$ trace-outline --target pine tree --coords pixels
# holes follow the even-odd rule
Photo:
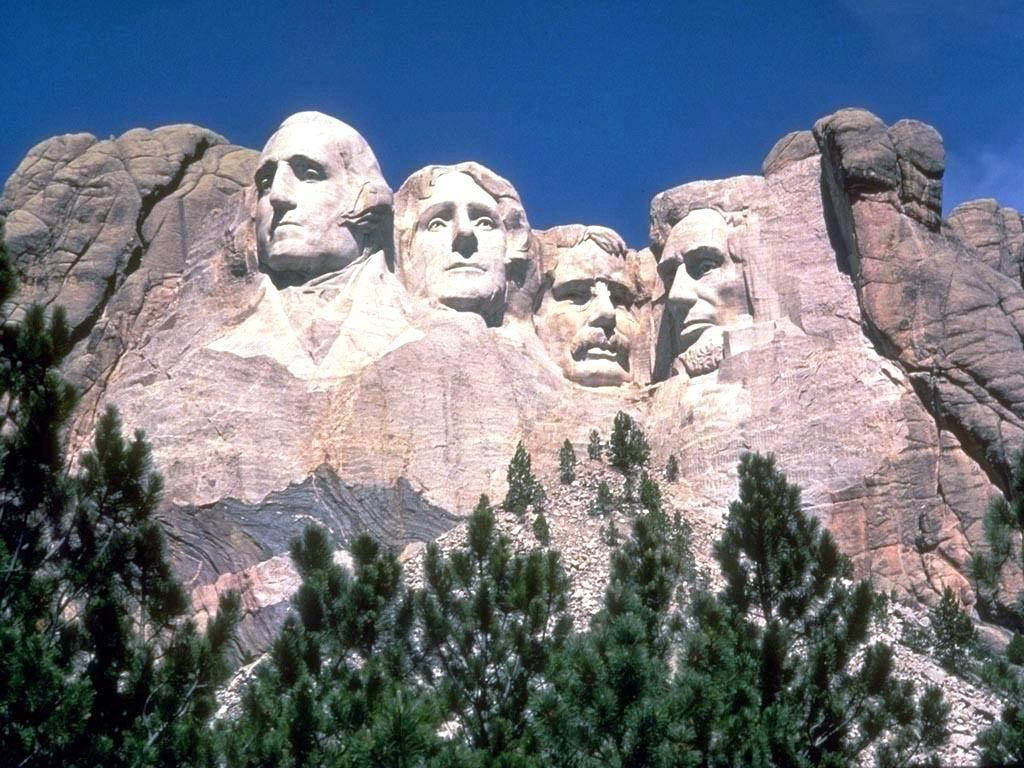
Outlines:
[[[335,563],[326,530],[311,525],[291,545],[291,557],[303,580],[292,600],[292,609],[274,643],[269,662],[264,663],[244,691],[238,720],[220,726],[228,766],[416,765],[441,749],[435,732],[440,723],[431,705],[412,683],[414,656],[411,637],[414,619],[413,598],[401,580],[401,569],[394,555],[364,533],[351,542],[352,571]]]
[[[524,755],[529,751],[524,745],[531,717],[528,703],[543,684],[550,657],[563,646],[572,624],[567,609],[569,585],[557,552],[537,549],[521,555],[512,553],[508,539],[497,532],[494,514],[486,496],[482,496],[468,522],[468,545],[445,556],[434,543],[428,546],[424,570],[426,586],[417,596],[422,651],[419,672],[443,711],[442,720],[454,724],[453,751],[468,750],[486,763],[501,756]]]
[[[609,487],[606,481],[602,480],[599,484],[597,490],[596,495],[590,507],[590,514],[594,516],[604,516],[610,514],[614,506],[614,500]]]
[[[208,725],[215,706],[214,692],[230,672],[225,655],[241,607],[237,595],[224,595],[220,610],[202,634],[185,617],[189,601],[172,574],[155,514],[161,487],[160,477],[152,471],[149,449],[140,432],[125,442],[116,412],[109,408],[99,420],[92,448],[81,457],[79,473],[68,473],[60,434],[75,404],[75,393],[58,375],[57,367],[71,345],[70,331],[59,308],[48,321],[40,307],[31,307],[20,324],[4,324],[0,334],[0,404],[0,638],[0,754],[12,765],[203,765],[214,761]],[[5,254],[0,254],[0,302],[8,298],[14,284]]]
[[[539,544],[546,547],[550,545],[550,530],[543,511],[539,511],[532,525],[532,531]]]
[[[666,481],[675,483],[678,480],[679,472],[678,462],[675,455],[673,454],[669,456],[666,467]]]
[[[621,411],[615,417],[612,431],[608,446],[608,455],[612,465],[627,473],[633,468],[641,466],[647,462],[650,454],[650,449],[642,430],[629,415]]]
[[[962,609],[952,589],[946,585],[943,590],[942,599],[929,616],[934,640],[934,655],[945,669],[952,672],[961,669],[976,640],[976,633],[971,619]]]
[[[610,581],[605,594],[604,608],[593,618],[589,632],[574,638],[554,661],[550,683],[538,698],[535,730],[544,766],[671,766],[692,764],[687,746],[691,732],[670,698],[671,652],[682,623],[672,607],[685,583],[693,578],[688,533],[666,522],[661,512],[645,512],[634,519],[631,534],[612,555]]]
[[[564,484],[572,483],[575,479],[575,471],[577,460],[572,444],[566,439],[561,448],[559,454],[560,480]]]
[[[543,488],[533,473],[531,466],[531,456],[520,441],[507,470],[507,480],[508,488],[504,503],[505,510],[512,513],[521,518],[525,515],[528,508],[533,506],[536,511],[543,503],[545,496]]]
[[[641,474],[639,486],[639,501],[642,506],[649,511],[654,512],[661,511],[661,506],[662,498],[660,488],[645,470]]]
[[[591,460],[599,460],[602,456],[602,452],[603,448],[598,431],[594,429],[590,432],[588,444],[588,458]]]
[[[905,764],[932,755],[947,737],[945,718],[948,710],[938,689],[930,686],[920,698],[914,696],[913,685],[892,675],[892,650],[882,643],[870,643],[873,616],[879,608],[877,595],[866,581],[850,585],[851,565],[838,551],[830,535],[800,509],[800,492],[775,467],[774,457],[746,454],[739,465],[740,497],[729,506],[725,532],[714,548],[726,585],[720,597],[706,595],[695,600],[694,627],[676,692],[683,710],[694,713],[697,749],[703,760],[812,766],[853,764],[871,746],[883,765]]]
[[[970,567],[977,591],[977,609],[982,618],[994,621],[1018,630],[1024,630],[1024,594],[1017,595],[1014,605],[1007,605],[1001,602],[998,595],[1004,570],[1011,565],[1024,570],[1024,551],[1018,544],[1024,532],[1024,450],[1015,456],[1008,490],[1005,496],[996,497],[990,504],[983,521],[984,537],[988,554],[977,552],[972,555]]]

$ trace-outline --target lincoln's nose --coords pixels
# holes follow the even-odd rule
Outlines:
[[[667,296],[667,306],[679,319],[685,318],[686,315],[699,299],[696,290],[697,286],[696,282],[689,274],[681,257]]]

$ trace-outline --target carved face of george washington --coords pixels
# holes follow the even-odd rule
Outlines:
[[[285,121],[264,147],[255,176],[258,195],[256,222],[258,252],[261,268],[289,283],[300,283],[317,276],[341,269],[371,251],[381,247],[380,236],[391,205],[391,192],[384,181],[375,157],[364,139],[349,125],[321,113],[305,112],[294,115]]]

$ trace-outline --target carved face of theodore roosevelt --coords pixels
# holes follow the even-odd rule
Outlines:
[[[557,261],[547,273],[547,286],[535,319],[536,329],[549,354],[560,366],[566,378],[584,386],[615,386],[631,381],[630,353],[639,333],[639,324],[632,313],[635,296],[634,281],[629,278],[623,245],[608,251],[592,238],[586,237],[573,247],[557,249]]]
[[[526,242],[529,232],[523,209],[514,190],[506,181],[474,162],[454,166],[434,166],[422,169],[405,182],[396,194],[396,228],[398,274],[409,291],[455,310],[478,313],[490,325],[500,325],[506,308],[507,268],[515,241]]]
[[[385,183],[376,159],[365,140],[352,128],[339,120],[316,112],[303,112],[289,117],[271,137],[262,151],[255,179],[258,195],[256,226],[259,261],[262,269],[288,284],[300,283],[326,273],[339,270],[382,246],[381,235],[391,204],[391,192]]]
[[[721,362],[723,349],[723,331],[736,324],[740,317],[750,313],[742,263],[730,250],[727,221],[721,213],[712,209],[699,209],[690,212],[672,228],[665,245],[659,265],[659,272],[666,287],[666,311],[673,325],[674,353],[691,377],[713,372]]]

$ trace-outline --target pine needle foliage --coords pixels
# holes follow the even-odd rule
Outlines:
[[[504,502],[504,509],[520,518],[524,517],[528,509],[532,507],[536,511],[542,507],[545,497],[545,493],[541,484],[532,471],[532,460],[521,441],[519,441],[512,459],[508,465],[506,477],[508,487]]]
[[[577,461],[574,449],[570,441],[566,438],[559,452],[559,461],[560,479],[563,484],[570,484],[575,480],[576,476],[575,472]]]
[[[70,348],[71,334],[61,309],[47,319],[41,307],[28,308],[23,320],[0,329],[0,562],[0,751],[6,764],[26,766],[77,765],[205,765],[216,760],[208,725],[215,707],[215,692],[229,674],[228,647],[241,609],[237,594],[224,595],[218,612],[202,633],[186,617],[189,607],[185,592],[172,573],[160,527],[155,518],[162,483],[152,467],[149,448],[141,433],[125,441],[116,411],[109,407],[98,420],[92,447],[79,458],[80,470],[69,473],[61,435],[77,399],[74,390],[60,378],[57,367]],[[0,303],[8,297],[14,283],[5,255],[0,253]]]
[[[739,465],[740,497],[730,505],[724,532],[714,549],[726,585],[719,596],[706,595],[695,600],[694,621],[678,692],[690,711],[699,712],[697,748],[703,762],[738,761],[747,765],[852,766],[871,747],[881,766],[927,764],[948,735],[945,725],[948,709],[938,688],[930,687],[918,698],[911,684],[894,676],[892,650],[881,642],[871,642],[872,620],[879,608],[879,598],[867,582],[851,583],[851,563],[838,551],[829,533],[801,510],[799,489],[787,482],[771,455],[745,454]]]
[[[474,753],[487,763],[504,755],[525,754],[531,699],[544,684],[550,657],[564,646],[572,625],[567,609],[569,584],[557,551],[536,549],[523,554],[514,553],[508,539],[497,531],[494,512],[486,496],[481,497],[468,522],[467,546],[444,555],[434,543],[428,547],[424,570],[426,586],[417,596],[421,643],[419,674],[453,729],[452,750]]]
[[[240,717],[220,728],[228,766],[396,766],[415,765],[438,751],[435,710],[409,683],[412,673],[413,597],[401,581],[401,569],[395,557],[365,534],[351,541],[352,570],[335,563],[329,538],[323,527],[310,526],[291,545],[291,557],[303,580],[292,600],[292,610],[274,643],[269,661],[261,666],[243,694]]]
[[[612,465],[627,473],[635,467],[640,467],[648,461],[650,454],[650,449],[643,431],[633,418],[621,410],[615,417],[613,424],[613,428],[608,445],[608,457]]]

